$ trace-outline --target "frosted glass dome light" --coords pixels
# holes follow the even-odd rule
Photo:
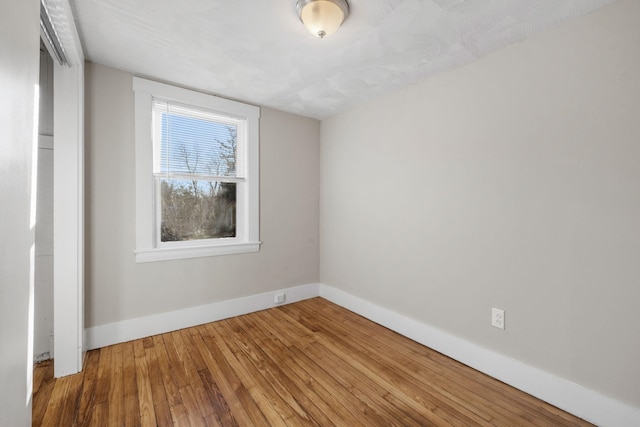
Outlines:
[[[349,14],[349,7],[346,0],[298,0],[296,6],[301,20],[309,32],[315,36],[320,38],[324,38],[336,32],[337,30]]]

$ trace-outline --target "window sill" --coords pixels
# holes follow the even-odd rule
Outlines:
[[[238,243],[210,246],[203,246],[199,247],[195,246],[184,247],[166,248],[140,249],[135,251],[136,257],[136,263],[142,263],[205,257],[226,255],[246,253],[258,252],[260,248],[261,242],[249,242],[247,243]]]

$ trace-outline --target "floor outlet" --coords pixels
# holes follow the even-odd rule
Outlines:
[[[492,326],[493,326],[500,329],[505,329],[505,317],[504,310],[499,309],[495,308],[492,308],[492,318],[491,322]]]
[[[283,304],[286,300],[286,294],[284,293],[279,293],[274,296],[274,303],[277,304]]]

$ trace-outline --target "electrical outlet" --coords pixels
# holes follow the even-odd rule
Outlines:
[[[286,300],[286,294],[284,293],[280,293],[275,295],[274,296],[274,304],[283,304]]]
[[[505,317],[504,310],[495,308],[492,308],[492,317],[491,322],[492,326],[493,326],[500,329],[505,329]]]

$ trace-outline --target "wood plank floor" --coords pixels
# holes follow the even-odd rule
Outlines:
[[[55,380],[51,361],[36,365],[34,375],[33,426],[332,426],[466,426],[487,425],[510,426],[581,426],[590,424],[320,298],[310,300],[88,352],[84,372]]]

